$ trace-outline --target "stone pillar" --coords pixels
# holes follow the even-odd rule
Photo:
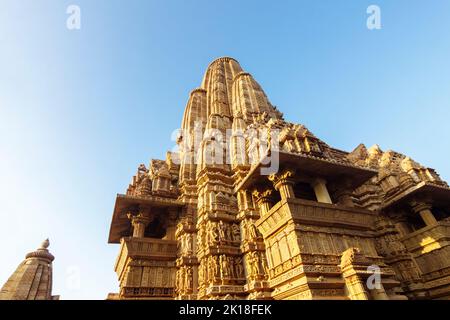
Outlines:
[[[318,202],[332,204],[332,203],[326,184],[326,180],[317,178],[312,181],[311,185],[313,188]]]
[[[273,182],[275,189],[280,192],[281,199],[295,198],[295,196],[293,188],[294,182],[291,178],[294,174],[294,172],[290,170],[286,170],[281,174],[274,174],[270,176],[269,175],[269,180]]]
[[[254,190],[252,194],[255,198],[257,206],[258,206],[260,211],[260,215],[263,216],[268,213],[271,208],[272,204],[272,198],[271,198],[273,191],[270,189],[266,189],[268,190],[262,191]]]
[[[354,207],[354,205],[352,195],[352,191],[353,189],[352,184],[350,179],[346,177],[343,177],[336,181],[330,185],[329,183],[328,186],[328,190],[331,191],[337,204],[349,207]]]
[[[148,216],[144,216],[141,212],[136,215],[131,214],[133,213],[128,213],[127,216],[131,221],[131,222],[133,229],[133,237],[138,238],[144,238],[145,230],[147,226],[151,221],[151,220]]]
[[[421,217],[426,225],[427,226],[437,225],[437,221],[433,214],[431,210],[432,206],[430,203],[422,201],[418,201],[414,200],[410,204],[414,212],[420,214]]]
[[[177,213],[177,209],[175,208],[170,208],[168,214],[168,219],[167,223],[166,234],[163,239],[166,240],[176,240],[176,238],[175,236],[177,224],[176,223]]]

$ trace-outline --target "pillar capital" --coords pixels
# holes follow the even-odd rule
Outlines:
[[[415,200],[410,201],[410,203],[409,203],[412,209],[415,213],[419,213],[425,210],[430,210],[432,209],[432,205],[430,201],[414,199]]]
[[[278,190],[282,184],[293,184],[294,182],[292,179],[295,173],[293,170],[285,170],[280,173],[269,175],[268,179],[273,182],[275,189]]]
[[[126,214],[128,218],[133,224],[139,223],[143,223],[146,224],[150,223],[152,219],[148,216],[142,213],[137,213],[137,214],[130,212]]]
[[[352,198],[353,192],[353,186],[352,182],[349,177],[345,176],[341,176],[336,180],[332,182],[328,183],[328,189],[333,195],[337,203],[349,207],[354,207],[353,196]],[[318,183],[318,181],[315,182]],[[319,181],[320,183],[320,178]]]
[[[270,175],[268,179],[273,183],[275,189],[280,192],[280,195],[282,199],[292,198],[296,197],[295,196],[293,188],[294,182],[291,178],[295,175],[293,170],[285,170],[281,173],[275,174]]]
[[[410,205],[415,214],[419,214],[422,218],[426,226],[431,226],[437,224],[437,221],[433,214],[431,210],[432,208],[432,202],[428,199],[423,198],[421,199],[414,199],[410,201]]]
[[[137,213],[133,212],[129,212],[128,211],[127,216],[130,221],[133,228],[133,237],[142,238],[143,238],[145,233],[145,229],[147,226],[153,219],[147,215],[146,215],[141,212]]]
[[[271,205],[273,201],[272,199],[273,191],[272,189],[268,189],[260,190],[255,189],[252,193],[253,196],[257,205],[260,209],[260,213],[262,216],[266,214],[270,209]]]

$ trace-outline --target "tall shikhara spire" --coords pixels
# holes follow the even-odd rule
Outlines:
[[[26,259],[22,262],[4,285],[0,291],[0,300],[54,300],[59,298],[56,296],[52,296],[52,261],[54,260],[54,256],[48,251],[49,241],[47,238],[36,251],[31,252],[26,255]]]
[[[287,122],[271,103],[258,83],[233,58],[223,57],[212,62],[207,69],[200,87],[192,91],[188,100],[177,141],[178,152],[168,152],[165,160],[151,160],[150,166],[140,165],[126,192],[117,196],[108,242],[122,244],[115,267],[120,283],[120,292],[109,297],[113,299],[404,299],[450,298],[450,245],[447,240],[450,236],[450,189],[434,170],[423,166],[399,153],[361,145],[350,153],[331,147],[311,133],[304,125]]]

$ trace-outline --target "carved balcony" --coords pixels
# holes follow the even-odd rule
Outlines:
[[[291,220],[298,224],[307,225],[318,225],[326,227],[340,227],[358,230],[372,230],[376,213],[360,208],[347,207],[334,204],[329,204],[295,198],[291,198],[283,200],[274,205],[266,215],[258,220],[257,224],[265,239],[273,232],[277,231],[279,227]]]
[[[402,238],[401,240],[404,244],[409,252],[411,253],[418,263],[423,273],[427,275],[443,268],[450,268],[450,222],[446,221],[439,221],[436,225],[428,226],[407,235]]]
[[[118,276],[121,288],[120,293],[121,298],[128,299],[153,298],[172,298],[174,294],[175,281],[174,277],[176,268],[175,263],[177,255],[177,245],[176,241],[147,238],[126,237],[121,239],[121,246],[119,255],[116,261],[115,270]]]
[[[389,296],[395,296],[391,289],[398,285],[393,272],[383,261],[377,252],[373,241],[376,213],[368,210],[334,204],[329,204],[295,198],[288,198],[280,201],[257,221],[256,225],[263,236],[268,260],[271,287],[275,289],[273,295],[277,299],[283,299],[288,292],[300,299],[329,299],[346,298],[340,264],[342,255],[346,250],[356,248],[364,261],[364,266],[377,265],[381,267],[383,278],[383,285],[385,290],[389,291]],[[298,283],[294,293],[293,288]]]

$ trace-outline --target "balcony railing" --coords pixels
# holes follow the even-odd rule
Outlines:
[[[408,250],[415,255],[419,255],[428,253],[437,249],[450,245],[450,222],[446,221],[440,221],[435,225],[426,227],[416,231],[407,235],[401,239],[404,244]]]
[[[126,237],[121,239],[121,246],[119,254],[117,258],[115,268],[116,272],[120,273],[125,265],[128,258],[150,258],[153,260],[175,260],[177,253],[177,245],[176,241],[156,239],[152,238],[144,238]]]
[[[373,229],[376,213],[370,211],[365,209],[353,207],[347,207],[340,205],[323,203],[295,198],[290,198],[286,200],[282,200],[273,206],[257,223],[260,227],[265,237],[269,235],[271,231],[276,229],[291,219],[298,223],[313,225],[338,226],[355,229],[364,230]]]

